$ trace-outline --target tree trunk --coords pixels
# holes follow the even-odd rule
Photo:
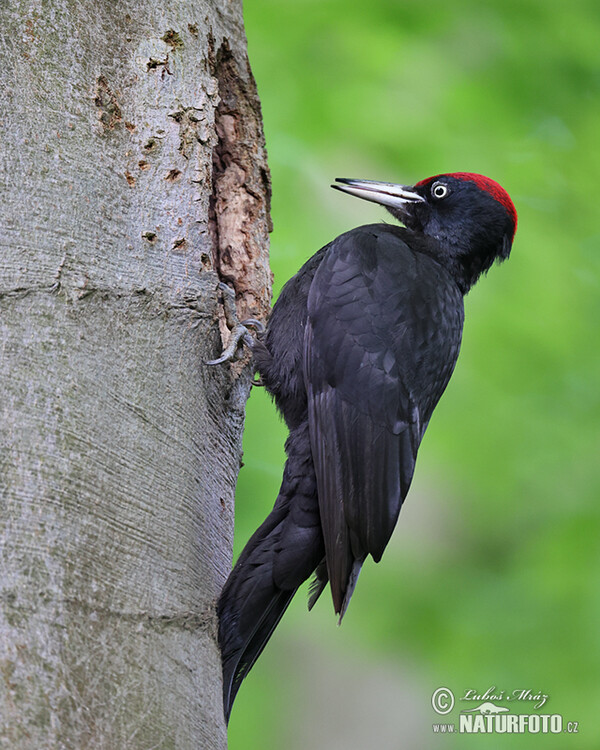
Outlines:
[[[218,280],[235,284],[240,315],[265,317],[271,286],[267,262],[269,181],[258,100],[247,61],[240,0],[78,0],[18,0],[3,4],[0,89],[2,199],[0,210],[0,747],[20,748],[169,748],[201,750],[226,747],[214,605],[231,563],[234,489],[241,456],[241,436],[250,375],[247,365],[204,366],[220,352]]]

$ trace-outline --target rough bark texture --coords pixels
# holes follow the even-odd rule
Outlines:
[[[0,573],[0,748],[139,748],[225,748],[214,602],[231,564],[233,494],[241,456],[241,435],[250,375],[247,368],[202,365],[220,352],[218,276],[236,285],[241,315],[265,317],[271,292],[267,256],[269,183],[258,101],[248,64],[239,0],[130,0],[22,0],[2,4],[0,107]]]

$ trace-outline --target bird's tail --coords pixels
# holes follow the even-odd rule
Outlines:
[[[289,590],[278,590],[274,585],[269,595],[263,584],[261,592],[253,591],[254,596],[259,594],[259,600],[264,603],[264,609],[255,598],[247,600],[238,612],[233,612],[226,597],[221,597],[218,610],[220,619],[219,638],[222,653],[223,675],[223,698],[225,718],[227,722],[237,693],[242,682],[258,658],[291,601],[297,589]]]
[[[316,484],[307,433],[308,428],[304,425],[292,432],[286,446],[288,458],[279,495],[271,513],[251,538],[242,552],[222,591],[218,604],[219,636],[223,667],[223,691],[225,716],[228,721],[232,705],[241,683],[258,658],[301,583],[310,576],[324,556],[324,551],[316,493]]]

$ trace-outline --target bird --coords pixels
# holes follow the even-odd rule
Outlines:
[[[435,175],[410,186],[368,180],[337,178],[334,189],[384,206],[402,225],[379,223],[360,226],[338,236],[310,258],[284,286],[263,331],[252,340],[253,364],[289,429],[281,487],[272,511],[245,545],[222,590],[217,605],[219,643],[222,655],[224,716],[227,722],[239,687],[261,653],[299,587],[314,574],[309,590],[309,611],[329,583],[335,613],[341,622],[356,586],[361,567],[369,555],[378,563],[393,531],[412,480],[419,446],[434,410],[452,375],[460,349],[464,317],[463,297],[494,262],[508,259],[517,227],[517,211],[508,193],[495,181],[477,173],[459,172]]]

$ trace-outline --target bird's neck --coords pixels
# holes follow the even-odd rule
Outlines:
[[[413,235],[411,244],[418,251],[430,256],[447,269],[464,296],[477,281],[481,274],[487,271],[493,263],[494,257],[483,254],[462,246],[417,232],[407,230]]]

